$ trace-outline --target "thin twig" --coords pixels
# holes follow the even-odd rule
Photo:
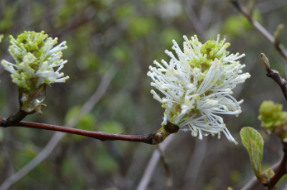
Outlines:
[[[265,14],[275,10],[278,9],[282,8],[287,5],[287,1],[276,1],[270,0],[268,1],[258,2],[257,7],[259,9],[261,14]]]
[[[195,143],[191,158],[186,168],[186,171],[184,176],[185,184],[184,184],[182,189],[190,189],[191,186],[195,188],[195,185],[198,185],[198,179],[200,178],[198,174],[199,174],[203,162],[207,152],[206,150],[207,148],[207,138],[205,138],[201,140],[199,139],[195,139]]]
[[[270,64],[268,58],[264,55],[266,54],[262,53],[260,55],[261,59],[264,64],[265,68],[267,72],[267,74],[266,75],[271,78],[279,85],[284,96],[286,101],[287,101],[287,91],[286,80],[280,76],[280,73],[276,70],[274,70],[270,68]]]
[[[277,170],[275,174],[270,180],[269,178],[268,183],[264,184],[262,184],[270,189],[273,189],[281,178],[287,173],[287,143],[283,143],[284,149],[283,147],[284,153],[284,155],[279,166],[278,171]]]
[[[263,52],[262,54],[261,52],[260,57],[264,65],[267,72],[267,74],[266,75],[271,78],[279,85],[284,96],[286,101],[287,101],[287,91],[286,80],[280,76],[280,73],[276,70],[271,69],[269,60]],[[282,159],[278,170],[272,178],[262,182],[264,186],[268,187],[269,189],[273,189],[276,185],[279,180],[287,173],[287,143],[283,143],[284,149],[283,147],[284,153],[283,159]]]
[[[254,176],[240,189],[243,190],[250,190],[255,189],[256,186],[260,184],[261,184],[259,180],[258,180],[256,176]],[[278,170],[280,163],[280,161],[276,163],[272,166],[271,167],[274,171]],[[264,171],[267,172],[267,171],[268,170]]]
[[[231,0],[231,2],[235,8],[241,12],[250,22],[266,39],[270,42],[284,59],[287,60],[287,52],[285,48],[280,44],[276,44],[274,37],[261,25],[255,20],[252,17],[239,3],[239,2],[235,0]]]
[[[47,124],[42,123],[26,122],[19,122],[11,126],[7,126],[8,128],[13,127],[22,127],[40,129],[50,130],[53,131],[64,132],[83,136],[90,137],[104,141],[107,140],[120,140],[127,141],[144,142],[150,144],[152,143],[150,134],[142,135],[130,135],[114,134],[101,132],[93,131],[89,131],[78,129],[67,127],[60,126]],[[0,123],[3,119],[5,118],[0,118]]]
[[[6,128],[15,127],[24,127],[28,128],[41,129],[67,133],[79,135],[87,137],[91,137],[102,141],[109,140],[119,140],[126,141],[143,142],[149,144],[157,144],[161,142],[165,139],[156,139],[158,136],[159,132],[157,130],[156,132],[142,135],[129,135],[117,134],[101,132],[84,130],[61,126],[47,124],[41,123],[29,122],[25,122],[21,121],[12,125],[4,126],[0,125],[1,126]],[[173,126],[177,126],[170,123],[168,123],[165,128],[168,132],[173,133],[178,131],[178,128],[173,128]],[[0,123],[6,119],[4,118],[0,118]]]
[[[160,158],[160,154],[158,150],[154,150],[153,154],[152,155],[146,168],[142,178],[141,179],[139,185],[138,185],[136,190],[146,190],[151,178],[152,178],[152,174],[153,174],[156,167],[157,163],[158,162]],[[164,151],[168,146],[170,142],[172,142],[174,135],[171,135],[171,136],[164,141],[164,142],[159,145],[162,151]]]
[[[171,188],[173,184],[171,175],[171,171],[165,155],[163,151],[158,144],[157,149],[159,151],[161,160],[164,166],[167,176],[167,181],[166,186],[167,188]]]
[[[206,41],[207,39],[205,32],[206,31],[204,26],[195,13],[192,7],[191,2],[192,1],[188,1],[186,2],[185,2],[183,6],[185,7],[184,9],[187,14],[190,21],[192,25],[196,31],[197,34],[200,35],[201,38],[203,38],[203,41]]]

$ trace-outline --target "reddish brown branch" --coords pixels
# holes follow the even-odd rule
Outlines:
[[[260,55],[261,59],[265,66],[265,68],[267,72],[267,74],[266,75],[271,78],[278,84],[281,89],[282,92],[284,96],[286,101],[287,101],[287,93],[286,80],[280,76],[280,73],[276,70],[274,70],[270,68],[270,64],[268,58],[264,55],[266,54],[262,53]]]
[[[143,142],[149,144],[158,144],[162,142],[169,134],[174,133],[178,131],[178,127],[176,125],[169,123],[168,124],[157,131],[153,133],[141,135],[130,135],[116,134],[108,133],[93,131],[89,131],[78,129],[73,128],[54,125],[40,123],[28,122],[24,122],[22,121],[9,125],[8,126],[5,118],[0,118],[1,127],[24,127],[31,128],[48,130],[62,132],[79,135],[83,136],[90,137],[104,141],[105,140],[120,140],[124,141]]]
[[[268,73],[266,75],[271,78],[279,85],[284,96],[287,102],[287,93],[286,80],[280,76],[280,74],[277,70],[269,69],[271,70],[266,72]]]
[[[269,180],[268,184],[262,184],[265,186],[269,188],[269,189],[273,189],[277,183],[287,172],[287,167],[286,169],[287,163],[287,151],[284,147],[284,154],[283,159],[282,159],[278,170],[272,178],[270,179]],[[286,143],[284,143],[285,145],[286,147]]]
[[[267,72],[267,74],[266,75],[271,78],[279,85],[284,96],[286,101],[287,101],[287,93],[286,80],[280,76],[280,73],[276,70],[271,69],[270,65],[269,60],[263,52],[262,54],[261,52],[260,57],[264,65]],[[262,182],[264,186],[268,187],[270,189],[274,189],[277,183],[287,172],[287,143],[286,143],[283,142],[284,149],[283,147],[284,152],[284,156],[279,166],[278,170],[275,174],[271,179],[267,179],[266,181]]]
[[[253,176],[248,183],[247,183],[240,189],[243,190],[248,190],[255,189],[257,185],[261,184],[261,183],[257,178],[256,176]],[[278,170],[280,163],[281,162],[278,162],[272,166],[271,165],[271,169],[275,171],[276,170]],[[266,172],[269,170],[264,171]]]
[[[231,2],[235,8],[243,14],[257,30],[270,42],[284,59],[287,60],[287,52],[285,48],[277,41],[275,39],[266,29],[255,20],[252,17],[239,3],[239,2],[235,0],[231,0]]]
[[[268,189],[276,189],[275,187],[278,182],[287,172],[287,148],[287,143],[283,143],[284,147],[284,155],[279,165],[279,162],[275,164],[271,167],[272,169],[272,170],[276,171],[275,175],[271,178],[270,179],[266,179],[261,183],[266,187],[268,187]],[[245,186],[240,189],[243,190],[249,190],[254,189],[259,183],[260,185],[260,181],[254,176]],[[264,171],[267,172],[267,171],[268,170]]]

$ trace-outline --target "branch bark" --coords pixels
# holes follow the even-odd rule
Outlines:
[[[281,178],[287,173],[287,143],[284,143],[283,141],[283,147],[284,145],[283,152],[284,150],[284,155],[279,166],[278,171],[277,170],[275,174],[270,180],[269,178],[268,183],[264,184],[262,184],[272,190],[274,189],[274,190],[276,189],[276,185]]]
[[[152,155],[147,165],[143,175],[140,181],[138,186],[137,186],[136,190],[146,190],[149,183],[154,173],[155,167],[156,169],[157,164],[160,159],[160,154],[158,150],[154,150]],[[164,151],[172,141],[174,137],[174,135],[173,135],[159,145],[161,150]]]
[[[247,182],[241,189],[242,190],[250,190],[255,189],[256,186],[260,184],[261,184],[259,180],[258,180],[256,176],[254,176],[250,179],[251,180]],[[272,166],[271,167],[274,171],[278,169],[280,164],[280,161],[276,163]],[[267,171],[268,170],[264,171],[267,172]]]
[[[153,145],[161,143],[169,134],[177,132],[179,129],[179,127],[171,123],[169,123],[163,127],[165,128],[152,133],[141,135],[130,135],[116,134],[93,131],[90,131],[72,128],[68,127],[53,125],[40,123],[30,122],[25,122],[21,121],[12,125],[8,126],[2,124],[5,123],[6,125],[6,119],[4,118],[0,118],[0,122],[2,127],[8,128],[13,127],[22,127],[40,129],[69,133],[83,136],[90,137],[103,141],[108,140],[119,140],[126,141],[143,142],[149,144],[153,144]],[[162,133],[164,133],[167,132],[167,135]]]
[[[279,180],[287,173],[287,143],[282,142],[283,144],[284,155],[279,166],[278,170],[272,178],[266,180],[266,181],[262,182],[262,184],[270,189],[276,189],[276,185]],[[263,52],[262,54],[261,52],[260,57],[264,65],[267,72],[267,74],[266,75],[271,78],[279,85],[284,96],[286,101],[287,101],[287,91],[286,80],[280,76],[280,73],[276,70],[271,69],[269,60]]]
[[[270,42],[284,59],[287,60],[287,50],[278,42],[276,42],[275,38],[261,25],[255,20],[252,17],[244,8],[237,0],[231,0],[232,5],[241,13],[242,13],[242,15],[246,17],[255,28],[256,29]]]
[[[266,75],[271,78],[278,84],[281,89],[282,92],[284,96],[286,101],[287,101],[287,91],[286,80],[280,76],[280,73],[276,70],[274,70],[270,68],[270,64],[268,59],[264,53],[261,53],[260,55],[261,59],[264,64],[265,68],[267,72],[267,74]]]

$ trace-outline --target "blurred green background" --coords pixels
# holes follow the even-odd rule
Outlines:
[[[162,162],[158,162],[147,189],[202,189],[206,190],[225,189],[230,186],[238,190],[254,175],[247,152],[240,142],[239,131],[244,126],[251,126],[259,130],[265,141],[263,160],[266,168],[281,159],[282,153],[280,141],[274,136],[268,136],[261,127],[257,118],[259,106],[263,100],[272,100],[278,103],[286,104],[279,87],[270,79],[266,77],[264,68],[259,56],[262,51],[269,57],[272,69],[277,69],[284,78],[287,72],[287,62],[278,54],[274,48],[228,1],[222,0],[187,1],[165,0],[87,0],[83,1],[69,0],[0,0],[0,33],[5,35],[0,47],[0,60],[4,59],[13,62],[8,50],[10,35],[16,36],[25,30],[39,32],[43,30],[52,37],[59,37],[59,42],[67,41],[68,49],[63,51],[63,58],[69,60],[62,72],[71,77],[65,84],[55,84],[47,89],[45,103],[49,106],[43,110],[45,114],[28,116],[25,120],[59,125],[64,125],[68,119],[77,115],[82,106],[98,87],[102,78],[112,68],[118,68],[104,95],[93,109],[82,119],[76,128],[126,134],[143,134],[152,132],[160,127],[163,114],[163,110],[158,102],[152,98],[150,85],[151,79],[147,77],[148,66],[155,60],[170,60],[163,50],[172,48],[172,38],[182,45],[184,35],[190,36],[197,34],[202,43],[209,39],[216,39],[216,35],[226,36],[231,45],[229,51],[233,53],[239,52],[247,55],[240,61],[247,66],[243,71],[251,73],[251,78],[236,88],[233,95],[238,99],[244,99],[240,117],[224,116],[226,125],[239,144],[235,145],[222,136],[221,140],[210,136],[201,141],[180,130],[164,152],[171,170],[172,187],[167,187],[168,178]],[[133,190],[138,186],[155,146],[145,144],[124,142],[103,142],[94,139],[67,134],[61,141],[53,152],[48,158],[9,189],[48,189],[71,190],[94,189]],[[55,132],[40,130],[18,128],[0,129],[0,183],[19,170],[38,154],[49,141]],[[271,33],[275,32],[278,24],[286,24],[287,4],[285,0],[257,0],[252,15]],[[17,87],[11,81],[9,73],[0,66],[0,103],[1,117],[7,117],[18,110]],[[282,38],[282,43],[287,44],[286,29]],[[249,1],[239,1],[249,10]]]

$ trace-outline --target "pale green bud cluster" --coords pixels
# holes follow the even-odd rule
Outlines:
[[[266,130],[271,131],[275,130],[275,128],[280,127],[284,127],[287,123],[287,112],[282,111],[282,105],[280,104],[276,104],[272,101],[264,101],[261,105],[259,111],[260,115],[259,115],[258,119],[262,121],[261,126],[265,128]]]
[[[62,55],[61,49],[62,50],[67,48],[65,41],[61,43],[55,47],[52,47],[57,44],[57,38],[53,39],[49,37],[43,31],[39,33],[31,31],[26,31],[19,35],[16,40],[13,36],[10,36],[11,39],[10,42],[12,44],[9,48],[10,53],[16,62],[16,64],[11,63],[5,60],[1,62],[5,69],[11,72],[12,81],[17,84],[22,91],[28,93],[36,89],[39,85],[44,84],[49,84],[57,82],[66,82],[64,81],[70,77],[63,77],[64,73],[59,73],[59,72],[67,61],[61,59]],[[54,71],[54,67],[58,67],[56,71]]]
[[[283,111],[282,110],[282,105],[280,104],[276,104],[272,101],[264,101],[261,105],[259,110],[260,114],[258,118],[258,119],[262,121],[261,126],[265,128],[267,131],[267,132],[271,133],[271,132],[281,138],[282,141],[287,142],[287,112]]]

